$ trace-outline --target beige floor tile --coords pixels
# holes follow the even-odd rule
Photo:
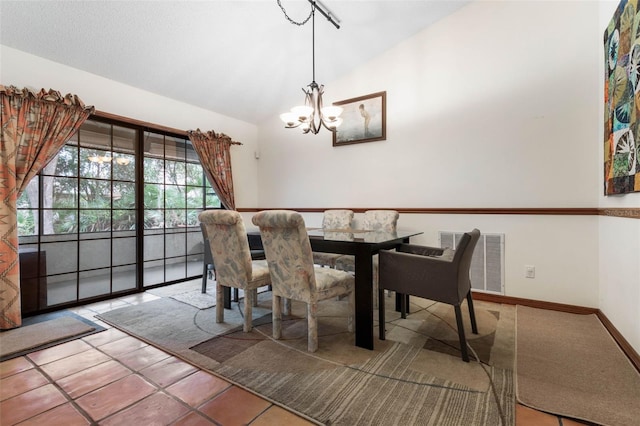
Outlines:
[[[175,422],[170,425],[172,426],[193,426],[218,425],[218,424],[206,418],[201,414],[197,412],[191,412],[183,417],[182,417]]]
[[[10,360],[4,361],[0,363],[0,378],[4,378],[23,371],[34,368],[33,364],[28,360],[24,357],[18,357]]]
[[[77,404],[90,415],[92,419],[98,421],[124,408],[141,400],[156,391],[156,388],[139,376],[135,375],[129,375],[119,380],[83,396],[76,400]]]
[[[215,398],[199,407],[200,411],[217,422],[223,425],[244,425],[249,423],[256,418],[271,405],[271,403],[259,397],[236,386],[233,386]],[[243,407],[240,411],[231,407]]]
[[[28,354],[27,357],[35,363],[40,366],[66,357],[92,349],[90,345],[80,339],[76,339],[62,344]]]
[[[101,426],[141,425],[167,425],[188,413],[190,408],[161,392],[153,394],[130,407],[100,422]]]
[[[557,416],[551,415],[546,413],[540,412],[525,406],[518,404],[516,405],[515,422],[516,426],[557,426],[560,424]]]
[[[192,407],[196,407],[220,393],[231,386],[230,383],[217,377],[203,371],[197,371],[174,384],[166,388],[167,392],[177,397]]]
[[[137,350],[118,357],[118,360],[125,365],[135,371],[137,371],[154,364],[169,357],[170,355],[152,346],[148,345]]]
[[[12,425],[42,413],[67,402],[67,400],[59,390],[52,384],[48,384],[0,402],[0,424],[4,426]]]
[[[0,402],[20,394],[37,388],[49,383],[48,379],[35,369],[30,369],[5,378],[0,379]]]
[[[133,372],[115,360],[110,360],[105,362],[60,379],[57,383],[71,398],[75,399],[79,397],[122,378],[133,373]]]
[[[42,370],[54,380],[58,380],[62,378],[99,364],[110,360],[111,358],[98,350],[92,348],[92,349],[73,355],[58,360],[41,366]]]
[[[131,336],[128,336],[121,339],[99,346],[100,350],[113,357],[117,358],[121,356],[137,350],[148,345],[140,340],[135,338]]]
[[[107,343],[115,341],[129,336],[127,334],[121,331],[114,328],[112,328],[102,332],[96,333],[83,338],[83,340],[91,345],[98,347]]]
[[[53,409],[31,418],[22,423],[18,426],[39,426],[46,425],[51,426],[55,425],[74,426],[82,426],[90,424],[89,420],[84,417],[71,403],[66,403],[68,404],[61,405]]]
[[[309,421],[276,405],[273,405],[263,413],[257,417],[258,418],[251,423],[251,426],[269,426],[276,425],[299,426],[315,425],[315,423]]]
[[[161,387],[169,386],[182,378],[197,371],[197,368],[175,357],[170,357],[146,368],[139,371],[139,373],[154,383]]]

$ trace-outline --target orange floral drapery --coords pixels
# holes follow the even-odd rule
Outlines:
[[[18,198],[29,182],[57,153],[94,111],[94,107],[86,107],[77,96],[69,94],[62,96],[59,92],[52,90],[35,93],[28,89],[0,85],[1,130],[0,171],[0,329],[10,329],[21,325],[20,283],[18,245],[18,235],[16,205]]]
[[[241,145],[243,144],[231,140],[231,138],[223,133],[216,133],[213,131],[202,132],[198,129],[194,131],[188,131],[189,137],[205,171],[207,177],[212,186],[224,207],[231,210],[235,210],[235,201],[232,172],[230,149],[230,145]]]

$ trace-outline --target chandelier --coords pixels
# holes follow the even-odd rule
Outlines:
[[[307,89],[302,89],[305,94],[305,105],[293,107],[290,112],[284,113],[279,116],[284,123],[286,128],[294,128],[301,127],[303,133],[310,133],[317,134],[323,126],[330,131],[335,132],[336,128],[343,122],[340,116],[343,110],[341,107],[335,106],[323,107],[323,100],[322,100],[324,85],[318,85],[315,80],[315,12],[317,8],[334,26],[339,29],[339,25],[333,20],[330,13],[326,12],[320,7],[318,7],[316,0],[308,0],[311,5],[311,12],[309,16],[306,20],[300,23],[294,21],[287,15],[279,0],[278,2],[287,19],[292,23],[300,26],[303,25],[311,18],[312,22],[312,81],[307,87]]]

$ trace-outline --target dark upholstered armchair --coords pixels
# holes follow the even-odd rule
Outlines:
[[[379,251],[379,335],[381,340],[385,340],[385,314],[383,293],[385,289],[393,290],[400,294],[416,296],[454,306],[462,357],[465,362],[469,361],[460,305],[467,299],[473,334],[477,334],[477,327],[475,319],[469,274],[472,255],[481,232],[475,229],[463,235],[455,250],[435,248],[409,244],[403,244],[395,251]],[[401,308],[402,318],[406,318],[406,303],[407,297],[401,297]]]

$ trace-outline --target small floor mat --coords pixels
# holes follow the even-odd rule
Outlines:
[[[0,362],[13,358],[38,350],[42,349],[104,330],[104,328],[70,312],[42,315],[25,319],[21,327],[0,332]]]

